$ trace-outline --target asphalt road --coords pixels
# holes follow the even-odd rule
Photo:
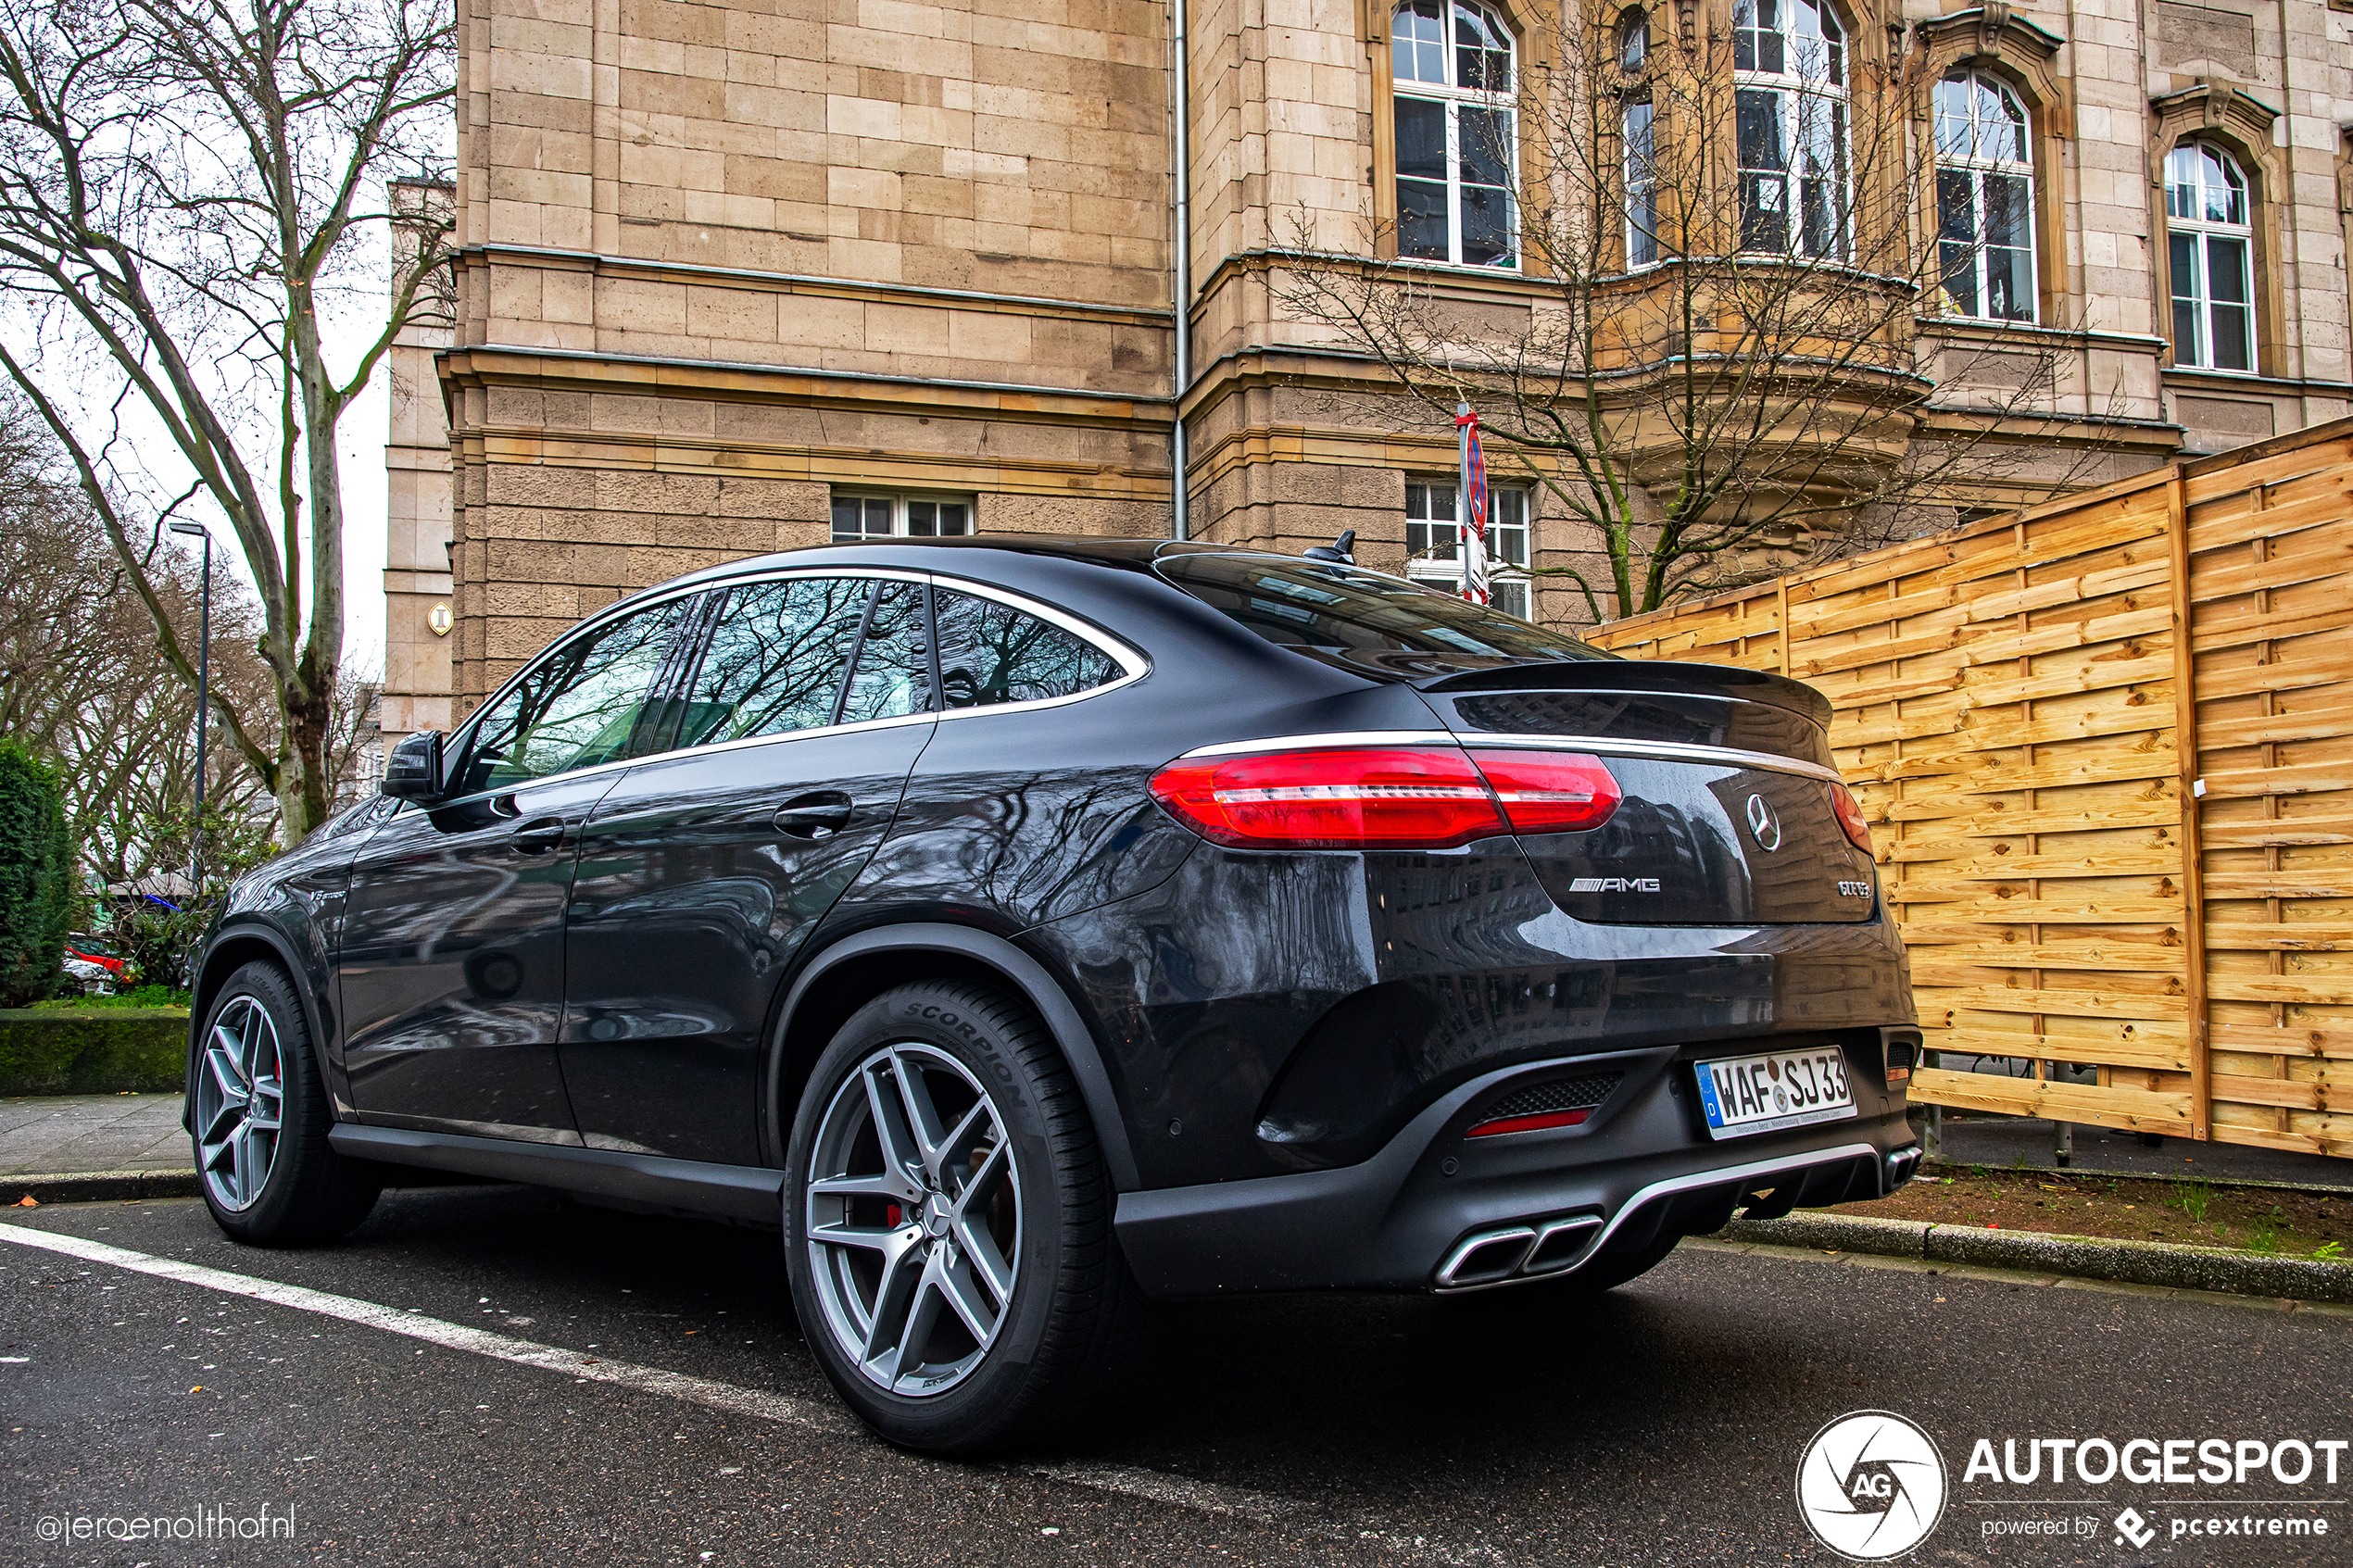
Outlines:
[[[363,1229],[334,1248],[280,1254],[230,1245],[195,1201],[51,1206],[0,1217],[0,1561],[31,1564],[229,1562],[617,1563],[1829,1563],[1793,1500],[1799,1453],[1825,1422],[1858,1408],[1898,1411],[1933,1436],[1950,1477],[1943,1520],[1912,1561],[1944,1563],[2353,1562],[2353,1450],[2341,1452],[2337,1481],[2158,1486],[2016,1485],[1962,1475],[1977,1439],[2035,1438],[2353,1439],[2353,1316],[1827,1259],[1692,1248],[1597,1305],[1567,1309],[1516,1290],[1456,1300],[1305,1297],[1158,1310],[1097,1426],[1057,1450],[986,1467],[937,1462],[891,1451],[850,1425],[804,1353],[772,1235],[590,1210],[520,1188],[442,1188],[390,1194]],[[110,1520],[249,1522],[292,1515],[292,1539],[104,1540]],[[2171,1538],[2174,1521],[2229,1514],[2260,1530],[2272,1516],[2327,1520],[2327,1537]],[[2098,1529],[2061,1537],[1987,1534],[1995,1521],[2082,1520]],[[2129,1503],[2158,1532],[2144,1550],[2122,1545],[2108,1521]]]

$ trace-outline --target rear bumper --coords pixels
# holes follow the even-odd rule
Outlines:
[[[1666,1235],[1711,1234],[1741,1210],[1761,1219],[1806,1206],[1881,1198],[1908,1179],[1919,1160],[1903,1095],[1856,1073],[1857,1115],[1833,1123],[1715,1144],[1700,1129],[1686,1071],[1672,1052],[1642,1051],[1576,1059],[1557,1065],[1625,1071],[1626,1085],[1588,1126],[1471,1141],[1461,1135],[1474,1113],[1500,1086],[1547,1066],[1528,1063],[1469,1081],[1428,1108],[1370,1159],[1348,1167],[1121,1195],[1114,1224],[1128,1262],[1145,1293],[1167,1298],[1299,1289],[1463,1290],[1572,1273],[1599,1257],[1645,1249]]]

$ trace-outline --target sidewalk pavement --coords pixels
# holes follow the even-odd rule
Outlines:
[[[183,1097],[174,1094],[112,1094],[103,1095],[0,1098],[0,1177],[95,1173],[192,1171],[194,1163],[188,1135],[180,1123]]]

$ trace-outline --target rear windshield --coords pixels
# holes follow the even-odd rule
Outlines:
[[[1269,556],[1202,552],[1165,556],[1155,564],[1165,579],[1269,641],[1286,646],[1353,651],[1464,654],[1541,660],[1603,660],[1617,657],[1554,632],[1440,591],[1346,565]]]

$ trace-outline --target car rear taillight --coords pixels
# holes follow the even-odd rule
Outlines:
[[[1582,1124],[1591,1115],[1591,1108],[1560,1110],[1539,1114],[1491,1119],[1473,1125],[1464,1134],[1467,1137],[1484,1137],[1522,1132],[1559,1128]]]
[[[1274,752],[1171,763],[1152,778],[1152,797],[1189,827],[1215,844],[1246,848],[1448,847],[1507,832],[1495,801],[1470,759],[1456,748],[1337,748]]]
[[[1590,755],[1533,750],[1478,750],[1471,757],[1492,788],[1514,832],[1527,834],[1589,831],[1604,823],[1618,806],[1623,792],[1600,759]]]
[[[1870,830],[1858,801],[1843,784],[1831,784],[1831,788],[1834,810],[1843,831],[1852,843],[1868,856],[1873,852]]]
[[[1482,751],[1474,757],[1450,746],[1312,748],[1174,762],[1151,780],[1152,797],[1188,826],[1216,844],[1243,848],[1441,848],[1504,834],[1585,831],[1607,820],[1622,795],[1597,757],[1537,751]]]

